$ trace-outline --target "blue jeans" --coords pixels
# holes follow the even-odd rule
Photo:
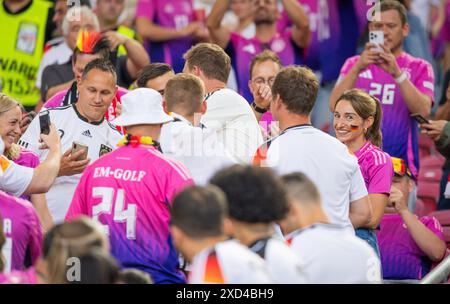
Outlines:
[[[375,232],[373,229],[361,228],[359,228],[355,230],[356,237],[357,236],[363,240],[364,240],[372,247],[379,258],[380,258],[380,253]]]

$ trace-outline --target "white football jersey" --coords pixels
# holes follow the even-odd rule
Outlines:
[[[258,240],[248,248],[263,258],[266,262],[269,272],[275,283],[284,284],[301,284],[308,283],[307,279],[303,270],[304,266],[300,257],[294,253],[288,245],[276,237],[272,237]]]
[[[56,127],[60,134],[62,153],[72,148],[72,143],[76,141],[88,146],[88,158],[93,162],[101,156],[115,149],[122,136],[122,135],[114,126],[104,119],[97,123],[88,123],[85,118],[81,116],[73,105],[49,109],[50,120]],[[46,196],[50,211],[56,223],[63,221],[74,193],[76,187],[81,177],[81,174],[70,176],[64,176],[58,177]],[[38,154],[41,162],[45,160],[48,154],[48,150],[43,150],[39,149],[40,127],[39,116],[36,116],[31,123],[26,132],[22,136],[19,142],[21,146]]]
[[[32,180],[33,176],[33,168],[26,167],[15,164],[14,162],[9,160],[4,156],[0,154],[0,190],[12,194],[13,196],[20,197],[28,187]]]
[[[270,275],[264,260],[259,256],[251,251],[246,247],[234,240],[229,240],[216,244],[214,247],[205,249],[195,256],[192,262],[191,269],[188,280],[190,284],[267,284],[274,283]]]

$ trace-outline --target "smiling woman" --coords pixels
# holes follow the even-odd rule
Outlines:
[[[22,119],[22,112],[19,103],[9,96],[0,93],[0,135],[5,145],[4,155],[13,162],[24,167],[34,168],[38,167],[40,163],[39,158],[35,153],[24,149],[17,145],[15,141],[21,136],[21,132],[20,123]],[[48,210],[46,199],[44,194],[35,194],[31,195],[23,195],[21,198],[31,201],[35,207],[45,230],[51,227],[53,223],[53,220]]]
[[[377,228],[382,217],[388,201],[393,174],[393,168],[390,156],[381,150],[382,139],[381,130],[382,112],[380,101],[361,90],[354,89],[344,93],[336,102],[334,110],[334,127],[337,139],[344,143],[348,148],[358,159],[358,163],[368,191],[372,210],[372,217],[368,226],[356,230],[356,235],[367,241],[379,255],[377,240],[373,229]]]

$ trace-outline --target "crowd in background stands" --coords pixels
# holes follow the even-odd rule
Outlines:
[[[349,283],[418,282],[448,255],[445,232],[436,217],[415,215],[420,168],[419,139],[428,137],[446,159],[440,187],[439,210],[450,209],[448,180],[450,167],[450,0],[383,0],[378,3],[362,0],[31,0],[0,0],[0,28],[5,29],[0,39],[0,275],[0,283],[46,284],[59,283],[155,284],[178,283]],[[369,37],[380,35],[385,43],[376,45]]]

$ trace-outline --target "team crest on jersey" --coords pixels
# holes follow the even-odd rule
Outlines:
[[[100,157],[111,152],[113,149],[105,145],[101,144],[99,153],[99,157]]]
[[[271,46],[271,50],[276,53],[280,53],[281,52],[285,49],[286,45],[285,41],[281,39],[276,39],[272,42]]]
[[[250,45],[247,45],[243,47],[243,51],[247,52],[253,55],[254,54],[256,53],[256,50],[254,45],[252,44],[248,44]]]
[[[38,32],[38,27],[35,23],[27,22],[22,22],[19,27],[16,43],[16,50],[29,54],[33,54],[36,48]]]

